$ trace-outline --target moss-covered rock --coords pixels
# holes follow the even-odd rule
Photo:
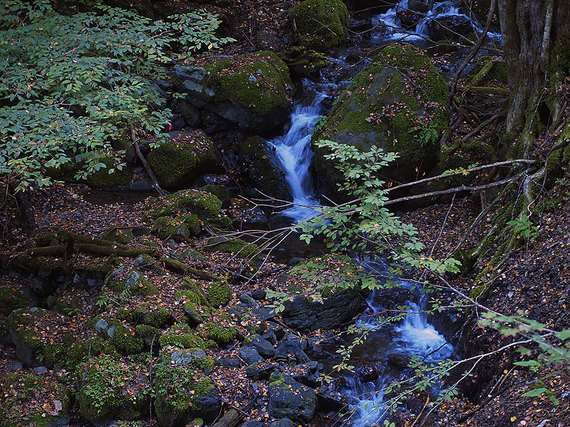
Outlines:
[[[125,266],[121,266],[108,274],[104,281],[104,288],[109,289],[115,292],[124,293],[131,295],[138,295],[147,296],[156,294],[158,291],[155,285],[150,282],[142,273],[131,269]]]
[[[237,334],[237,328],[230,326],[222,326],[213,322],[209,322],[204,325],[205,326],[206,334],[207,338],[216,342],[217,344],[224,345],[231,343],[235,338]]]
[[[127,327],[117,319],[101,317],[96,323],[95,326],[96,331],[105,339],[109,339],[116,350],[125,355],[139,354],[144,349],[143,341],[140,337],[136,336],[135,331]]]
[[[258,246],[254,244],[246,242],[240,239],[229,239],[222,237],[209,239],[207,243],[206,250],[212,252],[220,252],[232,254],[242,259],[251,259],[255,260],[259,259],[260,250]]]
[[[24,308],[29,306],[32,302],[31,298],[26,296],[22,293],[18,291],[8,288],[0,288],[0,313],[8,314],[15,310],[19,308]]]
[[[40,361],[48,367],[52,367],[57,364],[62,366],[64,362],[65,349],[62,335],[58,333],[42,333],[46,326],[57,324],[66,325],[65,317],[58,313],[53,312],[36,307],[28,309],[19,309],[12,312],[7,319],[8,329],[18,357],[24,366],[36,366]]]
[[[205,349],[207,346],[205,341],[193,332],[193,330],[187,324],[181,323],[176,323],[160,337],[159,342],[161,347],[172,346],[182,348],[200,348]]]
[[[199,218],[193,214],[188,215],[182,215],[174,217],[160,217],[155,220],[152,230],[153,234],[162,239],[172,238],[175,240],[183,240],[191,238],[189,237],[199,235],[202,230]]]
[[[111,228],[103,233],[101,237],[102,239],[123,244],[129,243],[134,237],[133,230],[129,228]]]
[[[174,363],[170,357],[165,357],[154,369],[155,398],[154,408],[160,426],[184,425],[194,418],[201,417],[207,422],[213,421],[218,414],[220,407],[220,402],[217,392],[209,378],[203,375],[200,369],[187,364]]]
[[[216,163],[216,159],[213,142],[202,132],[196,131],[192,132],[179,133],[169,138],[157,148],[153,148],[147,157],[148,162],[156,176],[160,185],[166,188],[178,188],[186,186],[193,179],[210,171],[212,171]]]
[[[151,395],[151,388],[148,381],[149,377],[147,366],[134,363],[125,358],[117,359],[105,355],[92,359],[85,367],[85,375],[78,394],[79,411],[84,418],[97,425],[114,420],[140,420],[147,414]]]
[[[247,177],[253,186],[264,193],[273,197],[284,198],[288,198],[288,192],[283,173],[278,170],[273,163],[269,154],[265,140],[258,136],[247,138],[240,146],[240,153],[243,176]]]
[[[65,385],[48,376],[30,371],[22,371],[3,375],[0,380],[0,392],[2,397],[0,407],[0,424],[3,426],[32,425],[40,427],[46,427],[56,425],[66,425],[69,416],[70,398],[68,390]]]
[[[302,77],[316,78],[319,77],[320,70],[330,65],[330,61],[326,54],[301,46],[293,46],[280,56],[287,64],[293,74]]]
[[[232,291],[227,283],[215,283],[209,286],[206,293],[211,306],[217,308],[228,304],[232,297]]]
[[[259,51],[226,58],[205,58],[200,67],[176,67],[175,72],[179,81],[180,90],[189,94],[187,101],[193,103],[195,107],[214,113],[244,129],[265,131],[272,130],[284,124],[288,117],[292,104],[293,87],[287,66],[276,54],[266,51]]]
[[[449,112],[446,106],[448,87],[427,56],[414,46],[406,44],[393,44],[383,49],[366,68],[355,77],[352,83],[335,102],[331,111],[323,122],[318,125],[312,139],[317,170],[326,183],[331,194],[336,192],[336,184],[342,181],[341,175],[335,169],[333,164],[323,156],[328,153],[317,147],[317,142],[322,139],[330,140],[354,146],[364,151],[372,145],[380,147],[387,151],[399,152],[399,159],[383,170],[383,174],[399,181],[408,181],[437,164],[439,153],[439,140],[448,123]]]
[[[331,47],[343,41],[346,36],[349,23],[349,14],[346,6],[341,0],[305,0],[291,10],[290,15],[290,19],[294,21],[297,31],[300,44],[314,50],[321,51],[325,51]]]
[[[142,340],[145,349],[152,348],[153,344],[158,344],[158,342],[161,332],[158,328],[148,325],[140,324],[135,327],[135,335]]]
[[[133,171],[132,167],[123,164],[121,159],[115,156],[106,155],[98,159],[98,162],[103,165],[99,169],[87,176],[87,184],[92,187],[99,188],[108,188],[121,186],[130,184],[133,176]]]
[[[145,206],[146,213],[146,217],[150,219],[155,219],[167,216],[174,217],[185,214],[194,214],[203,220],[212,220],[219,217],[222,203],[218,197],[206,191],[195,189],[188,189],[179,191],[168,196],[156,199],[149,199]]]

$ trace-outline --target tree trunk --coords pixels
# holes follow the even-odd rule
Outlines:
[[[534,125],[542,125],[547,126],[559,120],[561,112],[554,99],[554,90],[568,74],[568,60],[570,44],[570,0],[498,0],[499,14],[504,43],[504,55],[507,65],[509,83],[513,92],[511,105],[508,113],[506,131],[531,131]],[[527,153],[529,147],[524,147]]]

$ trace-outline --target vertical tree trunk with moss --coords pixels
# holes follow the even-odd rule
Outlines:
[[[567,76],[570,63],[570,2],[566,0],[498,0],[498,7],[504,42],[504,56],[507,63],[509,80],[513,92],[505,129],[516,134],[521,133],[521,145],[518,155],[528,154],[531,148],[534,135],[549,128],[559,126],[564,117],[564,100],[560,98],[556,92]]]

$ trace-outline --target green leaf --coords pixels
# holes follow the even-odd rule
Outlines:
[[[530,397],[535,397],[540,395],[549,391],[549,390],[543,387],[541,387],[529,391],[523,394],[523,396]]]

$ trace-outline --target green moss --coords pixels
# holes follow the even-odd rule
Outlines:
[[[237,334],[237,330],[235,327],[225,326],[221,326],[216,323],[212,322],[205,323],[206,334],[207,338],[212,340],[221,345],[225,345],[231,343],[235,338]]]
[[[298,33],[300,44],[309,48],[320,51],[324,51],[339,43],[345,39],[349,22],[349,14],[346,6],[341,0],[306,0],[291,9],[289,16],[295,23]]]
[[[205,396],[216,394],[215,389],[209,378],[203,376],[199,370],[190,366],[173,365],[164,359],[155,369],[154,374],[155,394],[156,398],[154,404],[155,411],[158,421],[161,426],[168,426],[173,425],[175,420],[186,419],[191,418],[194,413],[194,409],[198,400]]]
[[[218,86],[222,89],[221,100],[228,99],[233,103],[261,116],[269,116],[278,114],[292,105],[293,87],[287,66],[275,53],[266,51],[259,51],[241,55],[223,61],[218,60],[204,66],[208,76],[206,80],[206,85]]]
[[[27,297],[20,292],[13,290],[9,288],[0,288],[0,312],[5,314],[9,314],[14,310],[27,307],[27,306],[31,305],[31,298]]]
[[[105,166],[87,177],[87,184],[96,188],[108,188],[130,184],[133,176],[133,169],[129,166],[122,166],[120,170],[118,169],[119,163],[114,156],[105,156],[97,160],[101,163],[105,165]]]
[[[135,335],[142,340],[144,347],[148,349],[154,344],[158,347],[159,338],[161,334],[160,330],[152,326],[148,325],[141,325],[143,324],[135,326]]]
[[[215,307],[219,307],[227,305],[232,298],[232,294],[231,289],[227,283],[215,283],[208,288],[206,293],[211,306]]]
[[[326,54],[301,46],[293,46],[284,53],[280,55],[286,63],[293,74],[303,77],[315,78],[319,76],[320,70],[330,65],[330,61]]]
[[[0,425],[7,426],[34,425],[44,427],[57,424],[58,418],[67,418],[70,405],[70,398],[69,393],[65,385],[57,381],[53,381],[51,377],[30,371],[17,371],[19,372],[3,374],[0,384],[0,391],[2,398],[2,403],[0,407]],[[56,409],[54,401],[58,401],[61,407],[53,416],[51,412]],[[46,411],[38,402],[44,403],[50,411]]]
[[[150,199],[145,206],[148,218],[153,219],[169,216],[174,217],[185,214],[195,214],[200,218],[205,220],[217,217],[220,213],[222,203],[219,198],[212,194],[202,190],[192,189],[182,190],[160,199]]]
[[[258,258],[260,251],[257,245],[248,243],[240,239],[236,239],[230,240],[226,238],[213,238],[208,240],[206,250],[213,252],[213,251],[233,254],[239,258],[244,259],[248,259],[252,258],[254,259]]]
[[[157,148],[152,149],[147,158],[149,164],[153,170],[161,186],[168,188],[179,188],[187,185],[190,180],[205,173],[215,166],[216,159],[213,142],[204,134],[200,132],[192,132],[179,135],[164,142]]]
[[[137,271],[130,270],[123,266],[122,266],[107,275],[104,282],[104,287],[114,291],[123,293],[125,295],[136,295],[147,296],[156,294],[158,290],[155,285],[150,282],[143,274]]]
[[[342,178],[331,162],[323,157],[328,153],[316,146],[317,142],[322,139],[332,140],[357,147],[362,150],[366,150],[372,145],[378,146],[387,151],[397,151],[401,157],[384,172],[390,178],[404,181],[414,179],[417,173],[428,169],[437,163],[439,152],[439,139],[447,127],[449,112],[446,106],[448,87],[427,56],[418,49],[410,45],[397,43],[384,48],[381,52],[366,68],[355,77],[352,83],[334,104],[323,125],[318,126],[312,139],[317,169],[329,183],[331,192]]]
[[[90,357],[95,357],[102,353],[104,346],[104,340],[100,337],[97,337],[83,341],[79,340],[75,341],[72,345],[66,348],[65,363],[66,367],[71,371],[74,371],[79,364],[86,361]]]
[[[134,334],[136,333],[125,327],[121,323],[117,323],[112,326],[115,326],[115,330],[113,334],[112,341],[117,350],[123,354],[127,355],[140,353],[144,347],[143,340]]]
[[[78,394],[79,411],[83,417],[94,423],[98,424],[118,419],[127,420],[136,420],[141,419],[147,414],[151,391],[148,381],[148,375],[146,366],[130,362],[126,359],[117,359],[102,355],[87,363],[84,369],[85,375]]]
[[[160,337],[159,342],[161,347],[172,346],[183,348],[200,348],[205,349],[207,346],[203,339],[196,335],[188,325],[181,323],[177,323]]]
[[[199,235],[202,230],[201,224],[199,218],[193,214],[188,215],[184,215],[173,217],[160,217],[155,220],[152,232],[153,234],[162,239],[172,238],[179,239],[187,239],[194,235],[195,236]]]
[[[209,184],[199,188],[202,190],[209,193],[214,195],[223,202],[224,201],[229,201],[230,197],[230,193],[228,188],[223,185],[219,185]]]
[[[102,239],[123,244],[129,243],[134,237],[133,230],[128,228],[124,229],[120,228],[113,228],[104,232],[101,237]]]

